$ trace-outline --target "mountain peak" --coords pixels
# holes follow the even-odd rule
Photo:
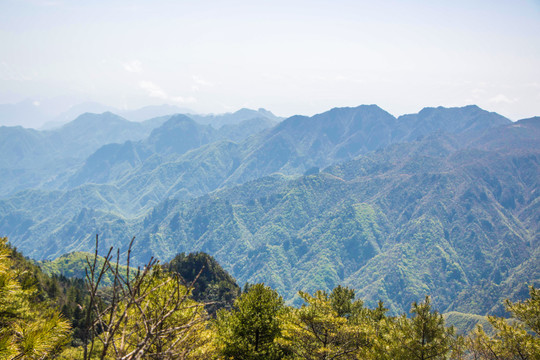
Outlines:
[[[188,116],[181,114],[177,114],[172,116],[160,126],[154,129],[149,136],[148,141],[152,142],[158,138],[174,136],[174,133],[178,135],[182,133],[185,134],[185,133],[202,126]]]
[[[471,105],[467,105],[459,107],[447,107],[443,106],[431,107],[425,107],[421,109],[418,115],[423,114],[423,115],[427,114],[438,113],[463,113],[467,114],[480,113],[478,112],[485,113],[493,113],[487,111],[474,104],[469,104]]]
[[[191,118],[183,114],[175,114],[162,124],[162,127],[167,128],[169,128],[179,124],[196,124],[196,122]]]
[[[209,142],[214,131],[212,127],[199,124],[191,118],[182,114],[176,114],[160,126],[152,131],[146,142],[152,146],[156,152],[171,152],[180,154]]]
[[[476,105],[468,105],[463,107],[426,107],[416,114],[408,114],[400,116],[397,120],[399,129],[394,132],[394,136],[402,141],[412,141],[432,133],[439,132],[454,134],[460,134],[468,132],[471,135],[480,133],[490,128],[511,123],[510,120],[496,113],[487,111],[482,109]]]
[[[195,112],[190,109],[178,107],[178,106],[166,104],[160,105],[151,105],[147,106],[134,110],[124,111],[120,114],[129,120],[139,122],[153,118],[167,115],[178,114],[191,114]]]
[[[350,113],[373,114],[385,114],[389,115],[393,117],[392,115],[377,105],[375,104],[364,104],[354,107],[335,107],[330,110],[314,115],[317,116],[328,114],[342,114]]]
[[[64,125],[63,127],[70,126],[70,124],[75,124],[79,125],[83,123],[102,121],[107,120],[107,121],[114,120],[125,122],[129,121],[122,117],[109,111],[107,111],[100,114],[87,112],[80,115],[72,121]]]
[[[258,113],[271,120],[279,121],[283,119],[283,118],[277,116],[270,111],[263,108],[259,108],[257,111]]]
[[[536,117],[527,118],[525,119],[521,119],[515,122],[514,124],[518,125],[516,126],[522,125],[526,125],[536,127],[540,127],[540,116],[536,116]]]
[[[241,108],[233,113],[233,114],[238,115],[244,114],[248,114],[250,115],[257,112],[257,111],[252,109],[246,108]]]

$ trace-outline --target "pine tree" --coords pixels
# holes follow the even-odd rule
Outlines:
[[[7,238],[0,238],[0,359],[45,359],[56,353],[70,340],[70,325],[60,314],[56,309],[49,308],[38,302],[32,301],[35,289],[23,289],[18,279],[20,275],[13,268],[13,263],[10,257],[11,249],[7,246]]]
[[[101,266],[97,267],[97,258],[98,240],[96,236],[96,250],[93,261],[88,261],[89,265],[87,276],[90,295],[90,304],[86,315],[90,325],[89,334],[90,344],[83,349],[84,359],[121,359],[125,360],[150,359],[175,359],[185,360],[206,359],[212,357],[214,352],[211,333],[208,327],[204,304],[198,303],[191,299],[192,283],[185,287],[179,276],[165,272],[152,258],[142,270],[138,269],[135,274],[130,273],[130,256],[134,238],[129,245],[126,272],[122,271],[119,262],[119,252],[115,265],[111,261],[112,247]],[[107,272],[112,272],[114,280],[106,301],[101,297],[100,281]]]
[[[374,328],[363,310],[361,301],[354,301],[354,291],[340,286],[329,295],[323,291],[317,291],[313,296],[303,292],[299,292],[300,297],[306,302],[298,309],[293,309],[283,323],[285,328],[283,342],[294,356],[291,358],[306,359],[348,359],[367,358],[373,344],[375,333]]]
[[[396,320],[394,331],[389,332],[390,337],[394,340],[390,348],[394,359],[415,360],[442,359],[446,359],[451,349],[451,345],[453,342],[454,328],[445,326],[443,316],[436,311],[432,311],[430,297],[426,296],[425,301],[421,303],[413,302],[411,310],[412,318],[402,316]]]
[[[281,336],[281,317],[285,309],[283,300],[276,291],[263,284],[256,284],[249,287],[235,302],[232,311],[220,310],[217,315],[216,325],[218,340],[221,346],[220,354],[229,359],[254,359],[267,360],[280,359],[284,357],[284,353],[276,340]]]
[[[469,338],[469,348],[475,359],[517,359],[521,360],[540,359],[540,290],[530,287],[530,299],[520,302],[513,303],[507,300],[505,304],[507,310],[512,314],[513,319],[509,320],[491,316],[487,318],[496,332],[494,336],[490,338],[484,331],[481,326],[478,326]]]

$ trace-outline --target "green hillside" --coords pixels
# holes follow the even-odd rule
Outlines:
[[[488,335],[493,336],[494,334],[494,329],[488,320],[489,319],[485,316],[463,313],[452,311],[447,313],[443,314],[447,326],[455,326],[457,334],[464,334],[462,335],[470,334],[479,324],[483,329]]]
[[[62,276],[70,278],[86,279],[86,273],[85,269],[88,267],[87,258],[91,261],[94,257],[94,254],[86,252],[74,252],[72,253],[65,254],[51,261],[38,261],[37,263],[44,273],[50,276],[53,275]],[[114,282],[114,275],[110,272],[104,274],[102,281],[102,286],[111,286]],[[97,267],[100,268],[103,266],[105,259],[100,256],[97,259]],[[126,274],[127,272],[127,266],[120,265],[119,269],[121,273]],[[134,274],[137,269],[132,268],[131,270]]]
[[[153,256],[168,262],[177,253],[203,251],[213,256],[241,283],[264,282],[279,291],[289,303],[299,303],[297,291],[332,290],[338,283],[353,287],[370,306],[383,299],[395,314],[406,311],[412,302],[431,294],[438,310],[483,314],[502,314],[501,298],[522,299],[527,293],[527,284],[536,284],[540,280],[538,236],[539,232],[538,189],[540,131],[535,118],[510,124],[507,119],[474,106],[454,109],[434,108],[396,119],[376,106],[336,109],[311,117],[292,117],[241,142],[221,141],[206,144],[178,155],[166,141],[157,141],[171,156],[152,154],[124,171],[113,172],[116,180],[100,184],[86,183],[75,188],[55,191],[29,190],[0,201],[0,229],[29,256],[53,259],[67,252],[91,250],[95,234],[99,232],[104,248],[115,246],[123,253],[132,234],[138,237],[133,257],[140,265]],[[167,124],[174,132],[187,126],[202,137],[208,128],[200,127],[182,116]],[[137,146],[124,145],[130,157],[104,155],[101,160],[119,160],[106,170],[138,158]],[[165,127],[153,133],[167,137]],[[332,163],[321,171],[313,170]]]
[[[534,240],[537,233],[536,193],[539,165],[539,154],[515,154],[503,156],[496,153],[468,150],[452,152],[440,147],[440,141],[433,139],[400,146],[355,161],[332,167],[321,173],[286,182],[279,178],[257,181],[191,201],[168,201],[155,208],[143,221],[145,241],[150,244],[151,252],[167,258],[167,248],[179,252],[188,248],[213,254],[240,282],[266,282],[292,301],[297,290],[331,289],[340,282],[353,287],[371,304],[381,298],[397,313],[404,311],[409,304],[427,294],[433,294],[436,306],[444,311],[456,310],[480,313],[500,312],[500,299],[526,290],[526,283],[536,283],[540,278],[535,260],[538,252]],[[520,269],[529,264],[529,273]],[[494,177],[497,172],[506,176]]]

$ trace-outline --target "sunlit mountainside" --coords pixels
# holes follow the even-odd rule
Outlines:
[[[351,108],[336,108],[311,117],[297,116],[281,119],[266,110],[242,110],[231,114],[210,116],[175,114],[134,123],[112,113],[85,114],[55,130],[40,131],[16,127],[0,127],[1,169],[5,176],[0,198],[0,233],[26,255],[36,259],[53,259],[73,251],[92,251],[96,232],[101,236],[103,249],[113,245],[124,252],[131,236],[138,237],[132,256],[137,263],[145,263],[152,255],[166,262],[180,252],[204,251],[215,257],[241,284],[263,282],[278,290],[289,302],[298,303],[297,290],[332,289],[339,284],[348,285],[370,304],[383,299],[395,314],[407,310],[411,302],[433,294],[435,306],[442,310],[482,314],[502,312],[500,298],[521,298],[528,294],[527,284],[537,284],[540,278],[538,193],[540,142],[540,118],[514,121],[472,105],[460,108],[425,108],[418,113],[395,117],[374,104]]]

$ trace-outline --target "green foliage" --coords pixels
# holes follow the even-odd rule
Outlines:
[[[350,359],[365,358],[371,351],[375,335],[375,329],[372,323],[362,316],[362,301],[354,301],[354,291],[340,286],[334,289],[329,297],[326,292],[318,291],[312,296],[306,293],[300,292],[300,297],[306,302],[298,309],[293,309],[285,319],[283,341],[287,349],[294,355],[290,358],[299,359]]]
[[[493,327],[490,324],[487,316],[451,311],[443,314],[446,324],[455,328],[457,334],[463,335],[467,335],[473,331],[477,326],[477,325],[481,325],[488,335],[493,335],[494,331]]]
[[[86,279],[86,274],[85,269],[87,266],[87,259],[92,258],[94,255],[87,252],[72,252],[74,253],[65,254],[51,261],[38,261],[37,263],[44,272],[49,275],[60,275],[69,278],[73,278]],[[102,286],[111,286],[114,281],[114,276],[112,272],[107,272],[103,277],[102,282]],[[99,256],[97,260],[98,266],[102,266],[104,261],[103,257]],[[126,273],[127,267],[123,265],[120,265],[120,270],[124,273]],[[134,273],[136,269],[132,269]]]
[[[397,335],[396,339],[401,339],[402,343],[395,356],[395,359],[415,359],[419,360],[436,359],[445,359],[450,351],[453,339],[454,329],[445,327],[443,316],[436,311],[432,311],[430,297],[426,296],[425,301],[419,304],[414,302],[411,309],[412,318],[401,317],[397,322]]]
[[[96,235],[94,256],[88,263],[86,279],[89,293],[89,304],[86,311],[87,326],[84,333],[88,334],[82,346],[84,359],[141,359],[146,358],[169,359],[206,359],[214,355],[214,349],[212,332],[207,323],[208,316],[204,310],[204,305],[191,299],[191,288],[184,286],[179,275],[165,271],[153,258],[142,269],[138,268],[135,274],[130,271],[131,257],[135,236],[129,243],[126,262],[128,267],[125,274],[119,265],[120,261],[117,250],[116,263],[112,262],[112,246],[100,266],[98,262],[99,239]],[[113,286],[106,288],[101,287],[101,280],[108,271],[114,275]],[[67,353],[75,353],[76,349],[66,349]]]
[[[22,284],[17,270],[13,268],[13,261],[10,257],[11,250],[7,245],[7,238],[0,238],[0,358],[7,359],[41,359],[49,357],[59,351],[61,347],[69,341],[70,335],[70,325],[60,314],[57,310],[47,307],[45,303],[35,302],[34,295],[37,289]]]
[[[530,236],[535,233],[533,194],[528,194],[536,185],[516,174],[514,161],[523,161],[528,155],[510,155],[502,157],[494,153],[465,150],[458,154],[446,149],[437,140],[396,146],[355,161],[335,166],[320,173],[290,181],[262,179],[191,201],[172,200],[162,203],[144,222],[147,255],[154,254],[166,259],[176,252],[203,251],[211,254],[240,282],[264,282],[279,291],[288,303],[300,304],[297,289],[312,293],[318,289],[329,291],[339,284],[345,284],[361,293],[367,305],[374,306],[380,298],[394,315],[407,311],[410,304],[428,293],[435,297],[439,310],[481,314],[501,314],[498,304],[504,297],[523,298],[517,287],[526,280],[534,284],[539,281],[537,268],[538,250],[531,247]],[[496,197],[500,187],[511,187],[529,201],[514,210],[505,209]],[[337,176],[343,174],[361,174],[342,179]],[[526,163],[536,169],[539,165]]]
[[[506,299],[506,309],[517,319],[538,336],[540,336],[540,290],[531,285],[529,294],[530,298],[523,301],[519,301],[514,303]]]
[[[494,337],[489,337],[480,325],[471,336],[469,340],[469,347],[473,355],[478,359],[540,359],[540,320],[540,290],[530,286],[530,298],[524,301],[513,303],[507,300],[506,303],[506,308],[512,315],[515,319],[510,320],[490,316],[489,321],[495,330]]]
[[[215,324],[218,342],[220,346],[219,352],[224,358],[239,359],[255,359],[264,360],[279,359],[283,358],[284,353],[277,341],[281,334],[281,317],[285,310],[283,299],[273,290],[263,284],[254,284],[235,301],[233,309],[229,311],[219,310]]]
[[[206,315],[202,305],[190,299],[188,289],[178,284],[178,280],[171,277],[155,266],[152,274],[148,277],[137,287],[141,292],[140,297],[144,296],[144,300],[139,302],[124,301],[116,309],[115,314],[106,314],[119,319],[118,323],[114,324],[114,331],[112,326],[99,336],[103,338],[110,337],[111,344],[107,350],[108,356],[118,359],[125,358],[136,358],[137,353],[141,352],[146,358],[174,359],[181,355],[183,359],[204,359],[213,351],[211,345],[211,333],[206,324]],[[148,338],[155,336],[155,340],[141,349],[139,345]]]
[[[179,252],[203,251],[212,255],[241,282],[264,282],[279,291],[288,303],[300,304],[297,289],[312,293],[318,289],[329,291],[341,283],[357,290],[370,307],[381,298],[393,314],[400,314],[427,292],[434,297],[440,310],[480,314],[503,314],[502,298],[523,299],[523,283],[538,284],[540,251],[534,237],[538,232],[538,203],[537,196],[539,163],[537,120],[512,124],[506,119],[473,106],[451,109],[431,109],[397,119],[374,105],[333,110],[310,118],[294,117],[266,131],[238,142],[224,141],[210,143],[212,130],[180,117],[140,143],[108,145],[77,166],[77,175],[69,178],[60,175],[46,184],[55,191],[29,190],[0,200],[0,229],[31,257],[55,258],[67,251],[88,250],[93,246],[92,233],[98,232],[113,245],[125,252],[124,233],[138,233],[143,241],[134,255],[137,263],[145,263],[152,255],[166,261]],[[314,167],[324,169],[317,174],[291,179]],[[58,173],[66,164],[55,164],[54,171],[44,170],[47,175]],[[22,154],[32,153],[32,147],[22,142]],[[78,142],[88,134],[76,132]],[[177,137],[189,133],[185,143]],[[202,143],[206,145],[180,153]]]
[[[63,277],[51,278],[7,245],[3,237],[0,242],[0,358],[13,359],[125,359],[257,359],[319,359],[418,360],[439,359],[465,360],[540,359],[540,290],[530,286],[528,299],[516,302],[506,301],[506,309],[514,318],[506,319],[489,316],[488,320],[494,335],[487,334],[480,324],[469,336],[454,336],[454,326],[447,327],[444,316],[433,310],[430,296],[420,303],[413,302],[409,315],[389,316],[381,300],[373,309],[365,307],[362,300],[357,300],[353,289],[338,285],[330,293],[320,290],[311,295],[300,290],[299,297],[304,303],[299,307],[287,307],[277,292],[264,284],[246,285],[244,292],[235,300],[232,308],[222,307],[210,324],[203,304],[192,299],[190,290],[181,283],[186,280],[205,282],[199,287],[199,297],[211,294],[230,294],[234,281],[213,258],[203,253],[181,254],[163,268],[152,262],[137,276],[123,277],[121,268],[114,270],[113,287],[98,289],[99,283],[92,283],[93,325],[90,349],[83,345],[87,328],[82,310],[87,310],[87,293]],[[445,315],[466,330],[473,322],[483,323],[484,317],[453,312]],[[56,308],[61,304],[63,312],[74,325],[74,340],[68,348],[70,325]],[[111,270],[110,254],[101,263],[102,275]],[[222,282],[226,284],[223,292],[218,292]],[[185,275],[185,280],[180,280],[177,271]],[[205,291],[215,286],[216,293]]]
[[[330,304],[333,309],[339,317],[350,318],[356,316],[361,310],[363,306],[363,302],[360,300],[355,300],[355,291],[346,287],[340,285],[333,289],[333,290],[329,297]]]
[[[10,248],[10,257],[12,261],[11,268],[16,272],[18,280],[24,290],[30,291],[32,302],[54,307],[56,309],[60,310],[62,315],[71,322],[73,344],[80,344],[83,338],[83,330],[86,325],[84,319],[84,308],[86,307],[88,294],[83,279],[71,278],[54,274],[50,276],[45,273],[34,262],[27,259],[19,252]]]
[[[226,272],[213,257],[205,253],[199,252],[186,255],[182,253],[176,256],[168,263],[164,265],[164,268],[180,275],[184,280],[187,285],[193,284],[192,296],[195,301],[209,304],[205,308],[211,315],[215,314],[218,309],[225,308],[230,309],[236,299],[240,294],[240,289],[233,277]]]

